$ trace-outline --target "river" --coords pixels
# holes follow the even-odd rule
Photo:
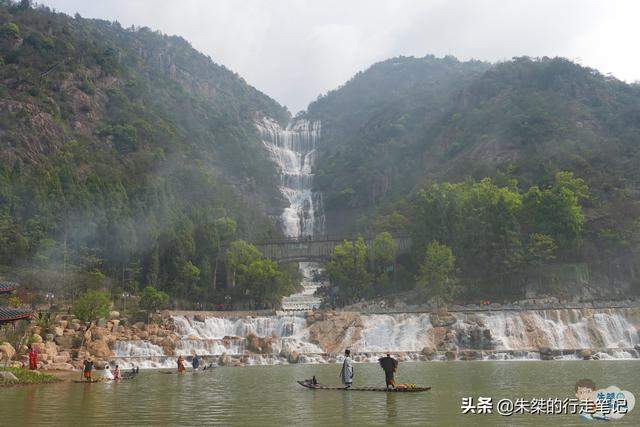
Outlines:
[[[371,392],[315,391],[302,388],[294,381],[316,375],[323,382],[337,385],[339,365],[302,365],[256,366],[241,368],[218,368],[207,374],[167,375],[155,370],[144,371],[134,380],[108,384],[81,384],[69,383],[0,389],[0,426],[32,425],[295,425],[469,425],[540,425],[550,423],[569,426],[585,424],[578,415],[518,415],[510,416],[461,414],[461,398],[484,396],[497,399],[573,398],[575,381],[582,378],[592,379],[599,388],[614,385],[640,396],[640,361],[602,361],[419,362],[399,364],[398,381],[431,385],[433,390],[424,393],[406,394]],[[384,382],[380,369],[374,363],[355,364],[355,385],[379,385]],[[636,408],[615,425],[640,425],[640,408]]]

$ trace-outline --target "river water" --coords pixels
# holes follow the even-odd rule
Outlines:
[[[432,390],[424,393],[406,394],[371,392],[316,391],[303,388],[294,381],[316,375],[321,382],[337,385],[339,365],[303,365],[257,366],[242,368],[218,368],[207,374],[166,375],[158,371],[144,371],[134,380],[108,384],[81,384],[69,383],[0,389],[0,426],[36,425],[186,425],[424,425],[465,426],[488,425],[584,425],[579,415],[520,415],[508,417],[497,415],[462,415],[460,407],[462,398],[483,396],[495,399],[573,398],[575,381],[582,378],[592,379],[600,389],[613,384],[640,397],[640,361],[611,361],[546,361],[401,363],[397,377],[398,381],[430,385]],[[382,385],[383,377],[377,364],[355,364],[355,385]],[[615,425],[640,425],[640,408],[636,408]]]

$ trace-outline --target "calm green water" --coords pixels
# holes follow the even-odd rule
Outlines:
[[[616,385],[640,397],[640,361],[565,361],[491,362],[470,362],[402,363],[399,368],[398,381],[430,385],[434,389],[425,393],[403,394],[368,392],[317,391],[302,388],[294,381],[317,375],[320,381],[329,384],[338,384],[338,365],[295,365],[237,368],[219,368],[208,374],[167,375],[152,371],[142,371],[137,379],[116,384],[62,384],[0,389],[0,426],[44,425],[66,426],[77,425],[195,425],[443,425],[447,426],[462,425],[585,425],[598,423],[581,420],[578,416],[522,415],[507,417],[496,415],[461,415],[461,398],[465,396],[491,396],[496,401],[502,398],[572,398],[576,379],[591,378],[599,386]],[[356,385],[380,385],[384,380],[380,370],[375,364],[355,364]],[[640,406],[614,425],[640,425]]]

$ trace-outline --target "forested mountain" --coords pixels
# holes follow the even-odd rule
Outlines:
[[[283,202],[277,188],[277,172],[258,137],[253,121],[263,113],[284,123],[290,115],[286,109],[245,82],[242,78],[193,49],[184,39],[143,28],[123,28],[117,23],[72,17],[43,8],[1,0],[0,13],[0,261],[7,274],[27,284],[58,292],[72,290],[72,284],[98,286],[106,281],[123,288],[154,285],[178,296],[197,298],[210,288],[221,240],[235,238],[258,239],[280,234],[269,215],[281,212]]]
[[[323,135],[315,181],[316,188],[323,192],[330,230],[354,229],[358,220],[365,218],[374,208],[408,194],[424,175],[423,159],[428,141],[434,139],[436,126],[455,106],[456,100],[453,95],[489,68],[491,64],[475,61],[462,63],[451,57],[440,59],[429,56],[423,58],[399,57],[376,64],[364,72],[360,72],[344,85],[310,104],[307,113],[310,118],[322,120]]]
[[[381,231],[411,232],[424,250],[431,240],[453,246],[453,255],[460,259],[461,276],[494,283],[506,280],[490,275],[503,270],[525,277],[526,252],[546,237],[555,248],[553,256],[544,262],[580,270],[584,281],[638,283],[640,236],[640,87],[616,80],[562,58],[518,58],[502,63],[460,62],[453,57],[398,58],[378,63],[309,105],[308,117],[322,120],[323,134],[317,166],[316,188],[324,193],[328,228],[371,233]],[[572,243],[552,231],[574,227],[577,233]],[[532,213],[536,205],[547,204],[546,213]],[[589,196],[575,189],[585,183]],[[440,186],[445,182],[464,183],[454,187]],[[462,217],[476,218],[463,226]],[[521,261],[509,259],[514,253]],[[488,177],[493,181],[477,182]],[[498,251],[491,256],[490,247]]]

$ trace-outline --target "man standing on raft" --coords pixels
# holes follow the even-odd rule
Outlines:
[[[340,375],[342,383],[344,384],[346,389],[350,388],[352,385],[354,373],[353,368],[352,361],[350,357],[350,350],[346,348],[345,353],[345,358],[343,362],[341,372],[340,370]]]
[[[395,390],[396,386],[394,376],[397,369],[398,364],[397,360],[391,357],[388,352],[386,356],[379,359],[379,363],[385,373],[386,388],[388,389],[391,385]]]

